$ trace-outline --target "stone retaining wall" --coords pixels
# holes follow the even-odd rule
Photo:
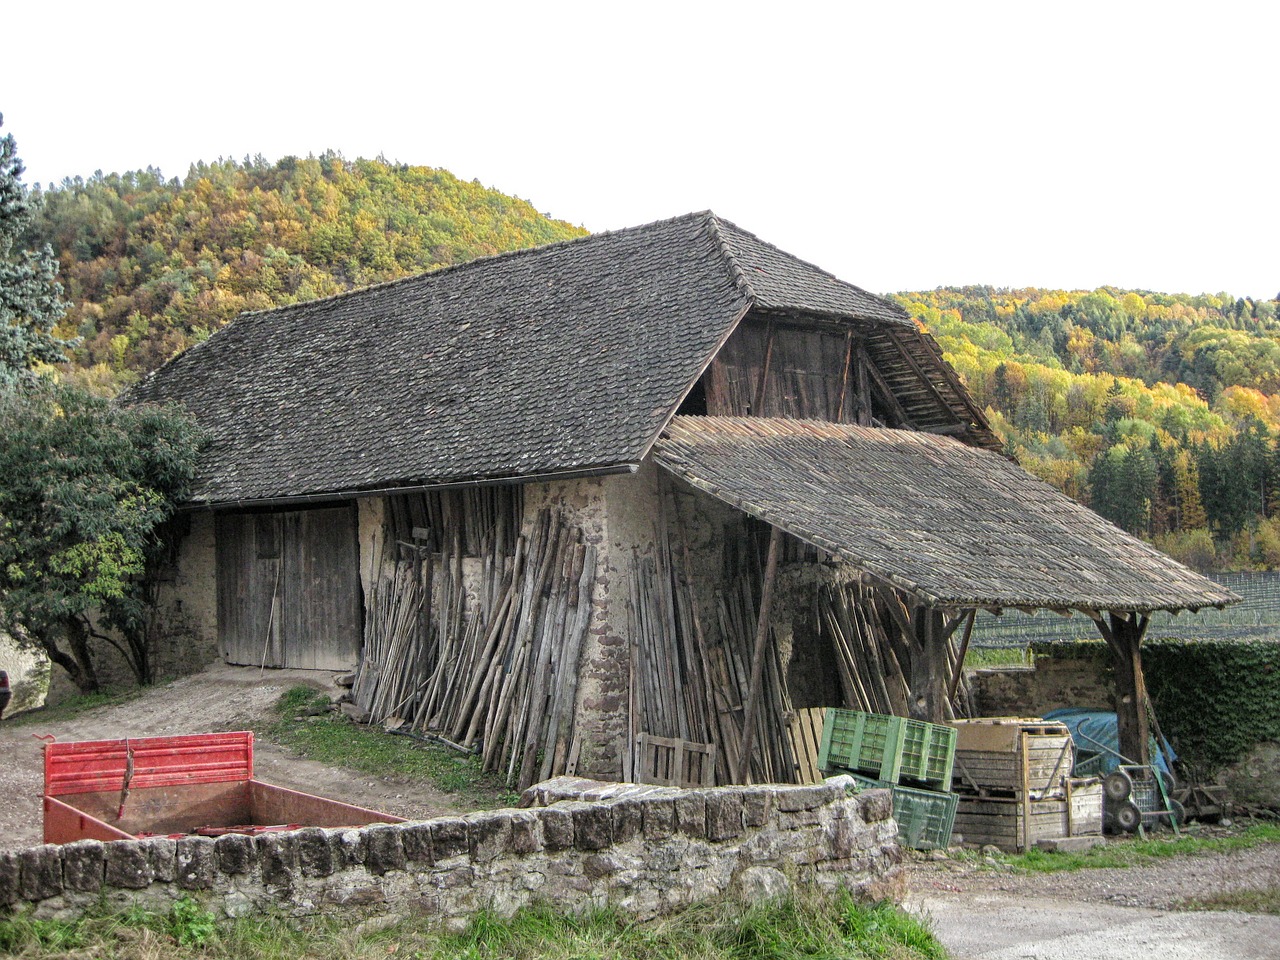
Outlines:
[[[0,906],[67,918],[104,899],[112,906],[139,905],[158,910],[189,894],[233,916],[259,911],[427,914],[456,919],[486,907],[507,914],[535,901],[553,901],[569,911],[607,902],[645,919],[723,893],[752,897],[785,893],[793,885],[842,886],[875,899],[901,894],[901,856],[889,793],[880,789],[850,796],[842,777],[820,785],[732,787],[696,790],[608,784],[563,778],[530,788],[523,801],[533,807],[351,829],[310,828],[282,833],[107,842],[87,841],[0,853]]]

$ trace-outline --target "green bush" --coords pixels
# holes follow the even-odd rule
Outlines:
[[[1280,741],[1280,640],[1189,640],[1159,639],[1143,644],[1143,657],[1148,687],[1162,727],[1191,773],[1204,778],[1243,758],[1258,743],[1270,740]]]
[[[1223,768],[1240,760],[1257,744],[1269,740],[1280,741],[1280,641],[1267,639],[1180,639],[1162,638],[1145,641],[1142,650],[1147,686],[1163,733],[1168,737],[1190,773],[1198,779],[1210,779]],[[1081,641],[1034,644],[1031,649],[1036,659],[1053,658],[1096,664],[1100,669],[1111,670],[1111,650],[1100,640]]]

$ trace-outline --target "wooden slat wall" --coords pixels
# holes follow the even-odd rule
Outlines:
[[[353,505],[283,513],[220,514],[215,523],[219,636],[224,658],[229,663],[310,669],[348,669],[355,665],[361,634],[361,617],[356,518]]]

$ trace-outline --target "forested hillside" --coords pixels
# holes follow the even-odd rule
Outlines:
[[[1201,569],[1280,567],[1280,331],[1276,301],[1251,301],[1222,294],[1190,296],[1110,289],[1071,292],[963,287],[896,295],[896,299],[932,331],[979,401],[992,409],[996,428],[1022,464],[1123,527]]]
[[[1028,468],[1124,527],[1201,569],[1280,567],[1280,327],[1275,300],[1255,302],[1223,294],[1192,296],[1118,290],[1068,291],[966,287],[897,294],[896,299],[934,333],[1014,454]],[[542,216],[527,203],[437,170],[326,154],[319,157],[197,163],[183,179],[165,179],[155,170],[79,179],[39,191],[31,243],[52,243],[71,307],[58,332],[79,338],[68,376],[106,394],[198,341],[240,312],[320,297],[483,255],[580,236],[583,230]]]
[[[52,243],[61,263],[60,278],[71,306],[59,332],[81,338],[73,357],[81,379],[104,391],[156,366],[245,310],[260,309],[314,298],[491,254],[571,238],[585,231],[540,215],[530,204],[437,169],[371,160],[348,161],[331,152],[316,158],[286,158],[273,164],[261,159],[194,164],[184,179],[164,179],[156,169],[71,180],[42,191],[33,241]]]

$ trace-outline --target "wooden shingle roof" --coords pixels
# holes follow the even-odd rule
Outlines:
[[[246,314],[165,365],[132,390],[128,402],[178,401],[193,413],[212,437],[199,468],[194,502],[215,505],[351,494],[424,485],[511,479],[584,471],[623,469],[638,462],[746,311],[756,308],[840,318],[864,328],[892,326],[915,337],[915,325],[899,307],[791,256],[706,211],[640,227],[485,259],[305,304]]]
[[[848,562],[872,578],[935,606],[1081,610],[1175,610],[1226,605],[1240,598],[1133,537],[999,455],[926,433],[805,421],[680,416],[675,418],[654,447],[655,461],[690,484]]]

